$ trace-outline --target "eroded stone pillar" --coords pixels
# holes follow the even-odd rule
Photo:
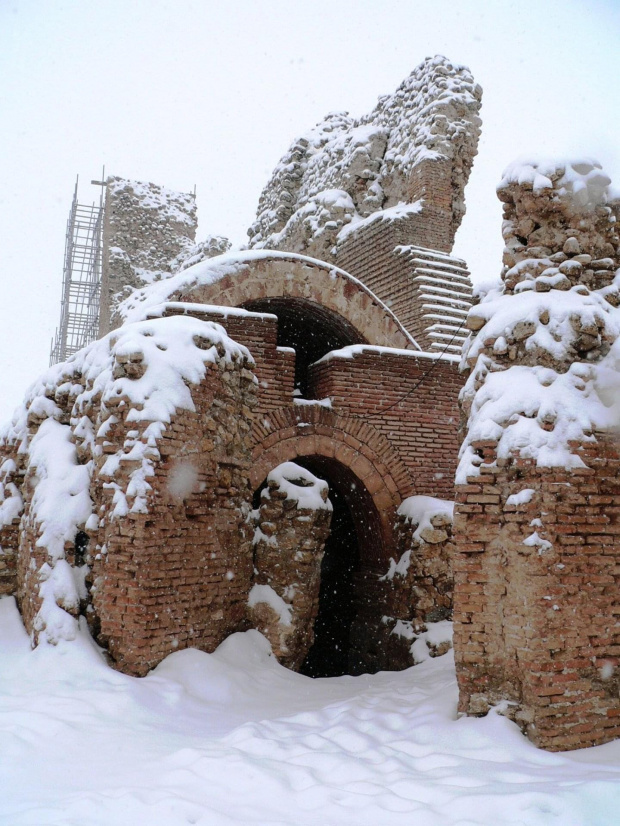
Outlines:
[[[267,477],[267,487],[262,491],[260,508],[255,512],[256,528],[254,540],[255,583],[250,593],[248,607],[250,622],[271,641],[274,653],[281,663],[292,669],[298,669],[302,664],[314,639],[314,622],[318,613],[321,563],[331,520],[332,507],[328,497],[328,484],[293,462],[285,462],[273,470]]]

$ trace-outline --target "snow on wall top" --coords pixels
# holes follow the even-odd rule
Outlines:
[[[472,370],[460,397],[468,422],[457,475],[458,484],[478,474],[486,444],[496,446],[498,459],[517,455],[535,459],[539,466],[580,467],[583,463],[570,444],[594,440],[596,431],[618,428],[620,419],[620,239],[617,228],[620,210],[610,186],[610,180],[596,161],[584,159],[558,161],[522,159],[507,167],[497,192],[504,205],[504,267],[501,281],[478,294],[479,303],[470,310],[466,326],[473,332],[465,347],[463,364]]]
[[[356,120],[347,113],[331,113],[319,124],[293,143],[276,167],[260,198],[256,220],[249,230],[250,246],[302,250],[309,237],[335,230],[378,211],[411,201],[411,180],[423,160],[450,159],[459,172],[455,209],[462,208],[462,193],[475,155],[480,128],[479,110],[482,91],[466,68],[452,63],[444,57],[428,58],[407,77],[394,94],[381,97],[372,112]]]
[[[317,477],[309,471],[293,462],[286,462],[279,465],[270,472],[267,477],[267,487],[262,491],[261,499],[270,499],[270,489],[275,488],[286,494],[288,500],[295,501],[297,509],[324,510],[332,511],[332,504],[328,498],[329,487],[327,482]]]
[[[218,236],[208,236],[203,242],[194,243],[197,225],[196,202],[193,194],[174,191],[157,185],[118,177],[112,177],[107,180],[104,225],[103,285],[101,333],[109,331],[109,318],[128,288],[133,288],[165,278],[202,260],[226,252],[230,247],[228,240]]]
[[[30,388],[24,401],[0,433],[0,447],[16,448],[24,473],[34,491],[27,517],[38,537],[36,545],[45,550],[45,562],[38,573],[43,601],[34,628],[50,641],[76,636],[76,622],[68,612],[79,605],[79,584],[74,578],[74,571],[65,560],[65,542],[73,543],[77,533],[95,518],[89,487],[95,470],[113,492],[113,519],[131,512],[144,512],[155,462],[159,459],[158,442],[177,409],[194,409],[190,387],[201,382],[210,366],[221,360],[253,362],[247,349],[231,340],[220,325],[183,315],[129,324],[82,349],[67,361],[50,367]],[[130,425],[124,444],[115,453],[104,452],[103,445],[108,430],[122,420]],[[12,475],[15,462],[8,460],[0,468],[3,482]],[[5,525],[16,516],[13,508],[0,509]],[[123,461],[130,472],[117,474]]]
[[[142,320],[162,307],[166,303],[175,300],[183,294],[195,287],[213,284],[228,276],[243,272],[252,261],[273,259],[311,264],[326,269],[325,261],[289,252],[259,249],[253,250],[229,252],[207,261],[203,261],[184,269],[161,281],[133,290],[130,294],[117,308],[117,319],[122,322]],[[416,341],[406,330],[392,311],[367,287],[356,278],[338,267],[327,265],[331,277],[341,276],[367,293],[386,315],[390,317],[416,349],[420,349]]]

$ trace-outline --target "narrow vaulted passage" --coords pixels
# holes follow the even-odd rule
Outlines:
[[[318,613],[314,626],[314,642],[300,670],[303,674],[313,677],[332,677],[351,673],[351,629],[356,613],[354,575],[359,570],[360,558],[355,527],[351,513],[343,496],[335,487],[329,492],[333,510],[330,533],[326,543],[321,568],[321,582]]]
[[[278,346],[293,348],[296,352],[295,371],[295,386],[302,396],[307,398],[308,390],[308,370],[309,366],[332,350],[359,343],[367,343],[366,339],[345,319],[334,312],[307,299],[293,298],[267,298],[248,302],[242,306],[247,310],[272,313],[278,316]]]

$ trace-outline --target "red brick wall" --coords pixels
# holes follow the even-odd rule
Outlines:
[[[222,325],[233,340],[249,349],[256,364],[254,371],[258,380],[258,403],[260,411],[278,409],[291,403],[294,388],[295,356],[294,352],[277,346],[277,317],[271,314],[247,313],[241,314],[227,313],[225,309],[210,308],[209,310],[192,309],[191,314],[203,320],[216,322]],[[164,315],[184,314],[185,310],[169,305]]]
[[[574,470],[538,468],[523,459],[502,467],[481,467],[482,473],[457,489],[454,619],[454,643],[460,694],[460,710],[473,714],[486,712],[491,705],[505,698],[514,704],[507,710],[536,744],[547,749],[558,750],[596,745],[620,736],[620,637],[618,595],[620,572],[620,455],[617,442],[599,434],[597,443],[576,448],[588,467]],[[506,507],[506,497],[527,487],[537,491],[529,504]],[[523,545],[534,531],[551,546]],[[488,461],[494,458],[492,445],[480,445]],[[530,524],[538,518],[543,527]]]
[[[239,365],[228,371],[211,366],[203,383],[192,391],[196,411],[179,411],[158,444],[161,460],[156,465],[146,514],[139,513],[116,519],[110,516],[112,491],[105,488],[106,477],[98,478],[93,495],[105,520],[97,535],[91,538],[93,628],[98,639],[107,646],[117,666],[126,673],[143,675],[172,651],[190,646],[209,651],[243,624],[252,570],[251,531],[245,522],[251,493],[247,487],[250,451],[249,423],[242,410],[253,407],[254,385]],[[179,463],[192,465],[197,474],[195,487],[185,500],[176,500],[169,487],[170,478]],[[113,436],[120,445],[125,434],[119,431]]]
[[[432,213],[436,212],[438,222],[445,227],[445,218],[440,207],[424,206],[424,212],[389,221],[376,220],[349,234],[337,248],[335,263],[367,285],[395,314],[407,330],[424,349],[430,349],[433,341],[428,335],[428,327],[434,320],[427,317],[423,286],[415,277],[420,273],[419,266],[435,269],[434,275],[453,283],[452,287],[459,292],[463,291],[462,279],[454,279],[448,265],[457,265],[458,271],[467,275],[463,262],[432,251],[451,249],[452,241],[437,245],[434,232],[421,232],[418,225],[429,226]],[[396,248],[414,244],[424,249],[424,256],[429,260],[421,265],[416,264],[414,255],[404,255]],[[464,292],[471,293],[471,286],[467,279]],[[451,289],[449,284],[439,284],[443,288]],[[462,294],[454,297],[463,299]]]
[[[455,363],[418,357],[414,354],[374,350],[369,347],[351,358],[333,358],[314,365],[311,369],[312,391],[316,398],[331,398],[334,409],[344,414],[361,418],[386,437],[410,471],[414,486],[413,493],[453,499],[453,484],[458,446],[458,396],[463,380]]]

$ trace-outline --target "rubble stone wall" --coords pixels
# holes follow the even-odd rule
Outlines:
[[[254,539],[254,587],[250,595],[249,616],[251,623],[270,640],[275,655],[282,664],[296,671],[301,666],[314,640],[314,622],[318,613],[321,565],[325,543],[329,532],[332,511],[327,499],[328,485],[301,468],[292,471],[293,463],[288,463],[275,470],[286,472],[288,485],[284,486],[271,473],[253,521],[256,528]],[[324,506],[308,506],[302,494],[309,488],[316,489]],[[300,495],[294,488],[303,485]],[[285,612],[284,617],[273,605]]]
[[[400,669],[409,667],[422,660],[416,658],[413,643],[421,637],[424,645],[424,636],[431,624],[451,620],[452,616],[454,586],[452,564],[454,549],[452,538],[452,515],[445,506],[451,504],[429,499],[424,513],[415,518],[402,509],[406,504],[425,497],[414,497],[404,501],[397,513],[395,527],[396,553],[387,572],[381,579],[381,601],[386,607],[386,614],[378,631],[387,654],[389,668]],[[422,649],[422,656],[438,656],[450,649],[452,643],[443,639],[438,644],[431,638]]]
[[[454,548],[452,541],[452,517],[442,512],[430,515],[429,525],[421,525],[403,513],[398,513],[395,527],[397,552],[397,560],[407,559],[402,571],[396,571],[391,578],[394,592],[391,612],[394,617],[411,622],[426,623],[452,618],[453,586],[452,559]]]
[[[14,594],[17,586],[17,552],[19,544],[19,534],[21,517],[23,510],[23,501],[20,491],[23,480],[23,457],[17,452],[17,445],[5,445],[0,448],[0,512],[2,516],[2,527],[0,527],[0,596]]]
[[[256,221],[248,232],[251,246],[297,251],[328,260],[340,230],[350,222],[396,205],[423,199],[423,219],[420,225],[421,232],[434,237],[429,246],[449,251],[464,211],[463,193],[477,148],[480,125],[479,112],[481,92],[467,69],[438,56],[426,60],[410,74],[394,94],[382,97],[373,111],[360,119],[353,119],[346,113],[332,113],[303,137],[295,141],[282,158],[260,198]],[[427,244],[421,237],[410,237],[406,243]],[[436,230],[428,232],[425,223],[426,215]]]
[[[172,191],[154,184],[128,180],[120,177],[112,177],[107,180],[104,214],[102,276],[99,335],[105,335],[117,322],[111,323],[116,306],[129,290],[170,275],[172,260],[192,247],[195,238],[197,219],[195,199],[192,194]]]

